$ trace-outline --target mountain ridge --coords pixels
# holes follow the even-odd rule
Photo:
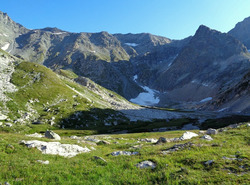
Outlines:
[[[71,70],[79,76],[87,77],[99,84],[121,95],[127,99],[137,98],[139,94],[145,92],[143,85],[160,91],[157,95],[161,100],[158,106],[171,106],[177,103],[179,108],[190,108],[190,104],[211,97],[219,97],[218,93],[223,92],[220,89],[232,88],[232,84],[237,84],[249,70],[249,55],[246,47],[238,40],[228,34],[219,32],[211,29],[202,24],[197,30],[194,36],[181,40],[172,40],[168,38],[154,35],[148,33],[134,34],[111,34],[107,32],[91,33],[73,33],[61,30],[57,28],[47,28],[31,30],[25,30],[19,35],[9,41],[9,47],[5,50],[22,59],[42,64],[56,71],[62,70]],[[228,76],[232,71],[238,71],[236,75]],[[189,95],[185,95],[179,91],[187,91]],[[194,109],[201,107],[195,104]],[[213,72],[213,70],[217,71],[218,75]],[[14,21],[9,23],[15,25]],[[137,76],[136,80],[133,79]]]

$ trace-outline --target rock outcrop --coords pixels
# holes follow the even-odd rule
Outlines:
[[[68,157],[73,157],[80,153],[91,152],[89,151],[91,150],[86,147],[83,148],[83,147],[76,145],[66,144],[62,144],[59,142],[45,142],[36,140],[26,141],[25,142],[24,140],[19,143],[25,145],[29,148],[36,148],[42,152],[42,154],[61,155],[59,156]]]

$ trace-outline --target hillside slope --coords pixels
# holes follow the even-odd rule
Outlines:
[[[2,117],[9,117],[2,119],[8,122],[13,122],[19,125],[34,123],[36,124],[49,123],[52,125],[56,123],[62,126],[65,121],[67,124],[67,118],[74,116],[74,120],[79,118],[78,122],[85,123],[80,118],[79,112],[86,113],[94,112],[85,121],[86,122],[94,119],[93,117],[98,116],[98,112],[96,115],[94,113],[97,109],[102,110],[104,117],[100,118],[100,122],[104,123],[109,115],[104,115],[107,113],[114,116],[114,121],[127,119],[117,110],[136,109],[140,107],[133,105],[118,95],[98,85],[86,78],[80,80],[85,82],[84,86],[80,85],[66,77],[58,75],[49,69],[39,64],[23,61],[10,55],[0,49],[0,67],[1,73],[0,86],[1,92],[0,96],[1,112]],[[112,125],[112,119],[108,122]]]

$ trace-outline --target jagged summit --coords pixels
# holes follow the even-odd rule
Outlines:
[[[238,39],[249,49],[250,49],[250,30],[249,32],[250,28],[250,17],[245,18],[242,22],[237,23],[235,27],[231,30],[228,33],[234,37]]]

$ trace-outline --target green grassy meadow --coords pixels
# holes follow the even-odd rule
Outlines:
[[[214,141],[207,141],[203,140],[198,137],[186,141],[172,142],[159,145],[143,142],[138,143],[138,139],[147,138],[155,138],[164,137],[169,138],[180,137],[184,131],[155,132],[147,133],[140,133],[113,135],[101,135],[112,144],[108,145],[101,145],[93,146],[96,150],[86,153],[80,154],[72,158],[65,158],[60,156],[43,154],[38,150],[32,147],[31,149],[19,144],[19,140],[27,140],[38,139],[28,137],[23,134],[0,132],[0,165],[1,169],[0,178],[0,183],[8,182],[11,184],[101,184],[201,184],[249,184],[250,158],[250,128],[244,125],[236,129],[229,129],[216,135],[212,135]],[[73,135],[84,136],[89,132],[70,130],[59,130],[55,131],[62,136],[61,143],[77,144],[77,145],[90,148],[90,145],[71,139],[67,136]],[[176,144],[185,143],[192,142],[195,146],[164,155],[160,152]],[[134,165],[145,160],[151,160],[157,164],[156,169],[139,169]],[[113,156],[108,154],[115,151],[138,151],[140,155],[128,156]],[[104,158],[108,163],[94,159],[94,155]],[[50,160],[48,165],[38,163],[37,160]],[[131,146],[143,144],[140,149],[131,149]],[[214,160],[213,164],[208,166],[203,164],[209,160]],[[223,157],[232,157],[233,155],[238,160],[231,160],[223,159]],[[51,141],[51,140],[42,138],[37,140]]]

